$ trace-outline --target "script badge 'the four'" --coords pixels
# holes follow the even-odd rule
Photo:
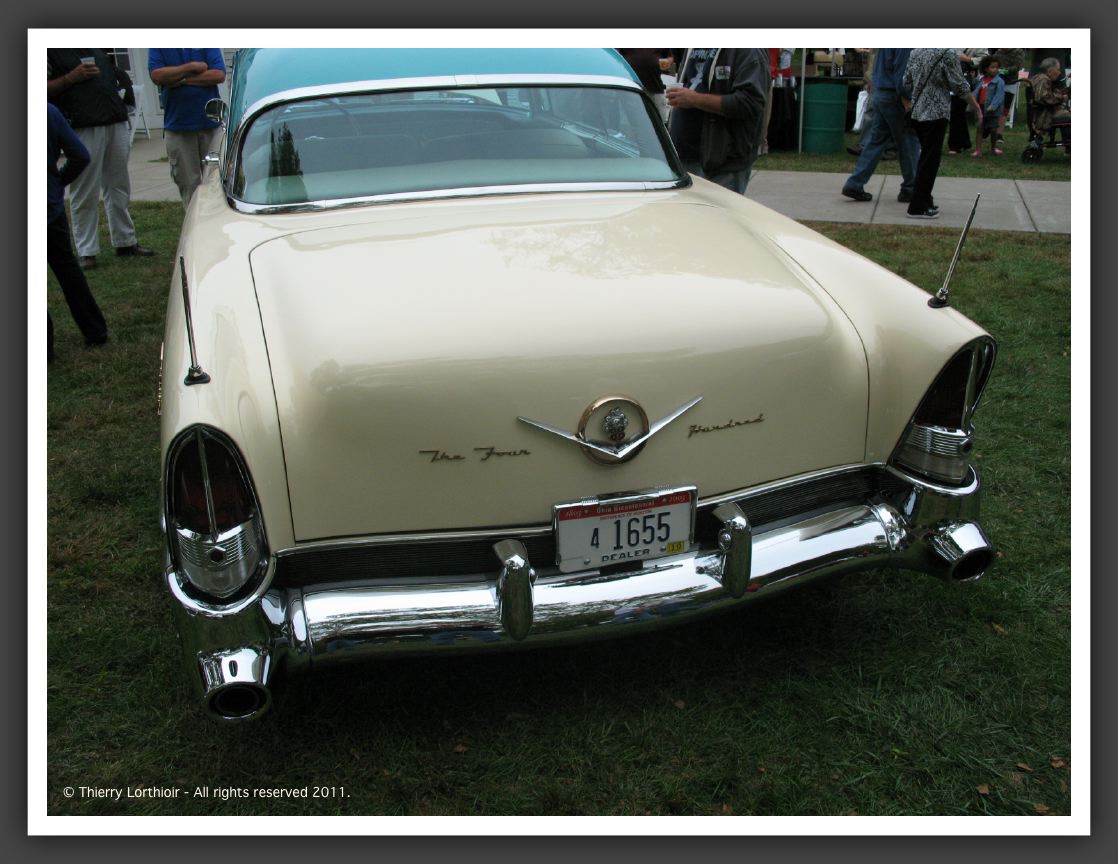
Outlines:
[[[516,420],[574,443],[594,462],[607,465],[621,464],[635,457],[653,435],[702,401],[702,396],[695,397],[650,425],[646,412],[639,403],[628,397],[619,395],[600,398],[589,405],[583,413],[575,433],[519,415]],[[687,437],[763,422],[763,413],[754,418],[745,420],[731,419],[728,423],[713,425],[691,424]],[[529,450],[500,450],[492,446],[472,448],[480,461],[532,455]],[[466,456],[431,449],[418,452],[430,457],[430,462],[466,462]],[[589,437],[587,432],[595,418],[600,418],[600,427],[607,440],[597,440]],[[630,413],[635,416],[640,429],[630,435]]]

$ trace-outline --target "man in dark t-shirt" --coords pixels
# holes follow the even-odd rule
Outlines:
[[[99,200],[103,197],[111,241],[118,256],[150,256],[154,252],[138,244],[134,224],[128,209],[131,193],[128,166],[131,138],[127,109],[119,93],[115,68],[105,51],[93,48],[47,49],[47,100],[58,108],[91,155],[91,163],[69,186],[74,239],[82,270],[95,267],[100,246],[98,236]]]

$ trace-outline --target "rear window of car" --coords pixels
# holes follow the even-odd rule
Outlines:
[[[261,114],[252,124],[243,141],[234,188],[235,197],[252,205],[283,205],[400,194],[543,184],[663,183],[682,180],[666,150],[663,126],[638,92],[616,88],[531,86],[392,92],[309,99],[279,105]]]

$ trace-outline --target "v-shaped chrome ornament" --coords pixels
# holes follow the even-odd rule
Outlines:
[[[655,434],[701,401],[703,397],[697,396],[650,425],[643,408],[634,400],[624,396],[611,396],[595,400],[583,413],[577,432],[572,433],[551,425],[519,415],[516,420],[558,436],[578,445],[589,458],[601,464],[620,464],[632,459]],[[586,427],[594,412],[612,402],[630,404],[640,415],[645,429],[642,433],[615,443],[590,439],[586,433]]]

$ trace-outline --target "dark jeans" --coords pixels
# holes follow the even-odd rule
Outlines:
[[[48,263],[60,285],[72,315],[87,343],[100,344],[107,339],[107,326],[100,309],[89,288],[87,281],[71,246],[71,234],[68,220],[64,212],[47,226],[47,251]],[[53,356],[53,325],[48,312],[48,356]]]
[[[958,96],[952,95],[951,100],[951,108],[950,123],[948,135],[948,149],[957,152],[970,151],[971,145],[968,123],[968,103]]]
[[[942,154],[945,132],[949,121],[945,118],[931,121],[915,121],[913,125],[920,144],[920,154],[917,166],[912,199],[908,208],[908,213],[916,214],[926,212],[932,205],[932,191],[937,176]]]
[[[861,191],[872,175],[888,145],[895,142],[902,176],[901,190],[907,192],[912,188],[917,162],[917,141],[912,132],[906,128],[903,105],[894,91],[876,90],[871,94],[874,112],[869,142],[864,144],[854,171],[846,181],[843,189]]]

